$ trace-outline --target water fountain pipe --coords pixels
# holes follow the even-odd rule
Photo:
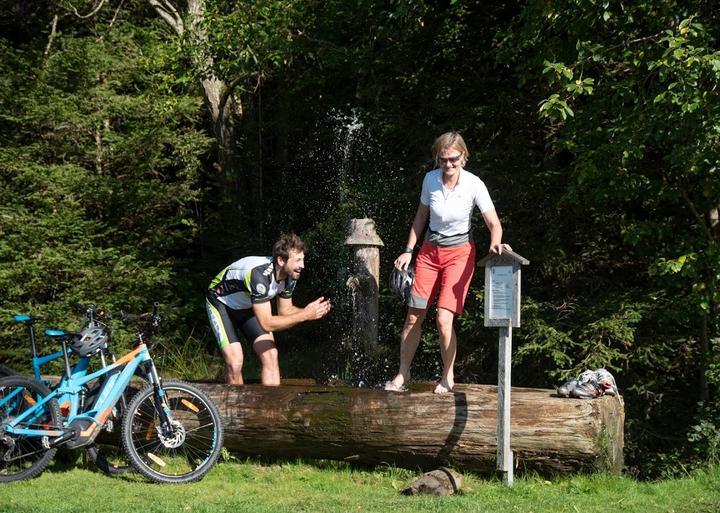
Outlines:
[[[352,274],[346,284],[351,290],[353,301],[353,338],[367,350],[374,350],[378,344],[379,296],[379,265],[380,259],[379,248],[384,245],[376,231],[376,226],[374,220],[367,218],[350,220],[348,234],[345,244],[353,247],[353,259]]]

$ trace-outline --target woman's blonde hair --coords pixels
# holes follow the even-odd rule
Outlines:
[[[446,132],[438,137],[432,145],[432,153],[433,159],[436,165],[440,165],[438,158],[441,151],[447,149],[456,149],[462,152],[463,157],[462,160],[463,166],[469,159],[469,153],[463,137],[458,132]]]

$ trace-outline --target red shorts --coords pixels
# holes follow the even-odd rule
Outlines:
[[[435,246],[424,242],[417,257],[415,265],[415,277],[409,306],[413,308],[426,309],[439,291],[437,306],[451,311],[457,315],[462,313],[469,286],[474,273],[475,263],[475,244],[470,242],[456,246],[446,247]]]

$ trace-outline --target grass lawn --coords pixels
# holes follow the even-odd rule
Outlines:
[[[258,512],[278,513],[285,512],[462,512],[583,513],[596,512],[681,513],[720,513],[720,469],[707,470],[684,478],[657,482],[638,482],[631,479],[601,475],[560,478],[550,481],[535,477],[517,478],[514,488],[508,490],[498,480],[465,474],[464,493],[452,497],[404,496],[397,493],[419,473],[393,468],[364,469],[336,462],[286,462],[264,463],[248,462],[224,462],[215,467],[202,482],[186,485],[154,485],[134,475],[111,477],[75,465],[51,467],[35,480],[0,485],[0,513],[121,512],[146,513],[222,512],[235,513]]]

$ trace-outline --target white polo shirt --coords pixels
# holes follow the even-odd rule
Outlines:
[[[471,228],[471,217],[475,205],[483,213],[495,208],[485,184],[475,175],[463,169],[460,170],[459,180],[453,189],[446,189],[442,182],[442,169],[435,169],[425,175],[420,199],[421,203],[429,207],[429,229],[442,239],[447,239],[453,236],[469,234]],[[452,241],[452,245],[469,240],[469,236],[463,241]],[[432,234],[428,233],[425,240],[432,239]],[[440,243],[436,245],[447,245]]]

